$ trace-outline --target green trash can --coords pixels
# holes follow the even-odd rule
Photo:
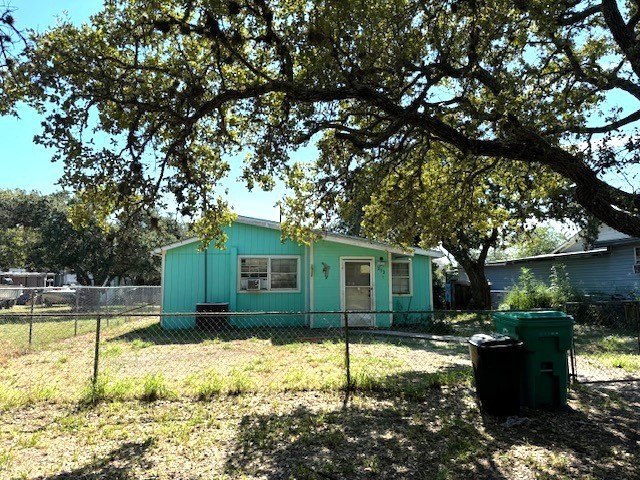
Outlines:
[[[567,354],[571,347],[573,335],[573,318],[562,312],[554,311],[539,311],[531,312],[507,311],[493,314],[493,319],[497,332],[522,341],[526,351],[525,356],[523,382],[523,405],[533,408],[546,408],[559,409],[567,406],[567,394],[569,382],[569,375]]]

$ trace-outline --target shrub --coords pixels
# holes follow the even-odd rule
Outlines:
[[[572,286],[569,275],[566,271],[565,265],[554,265],[551,267],[550,284],[549,288],[551,295],[551,306],[555,308],[564,306],[567,302],[574,301],[578,301],[580,296],[574,287]]]
[[[530,270],[526,268],[522,268],[518,282],[507,294],[501,308],[513,310],[528,310],[536,308],[549,308],[552,306],[553,296],[550,288],[537,280],[535,278]]]

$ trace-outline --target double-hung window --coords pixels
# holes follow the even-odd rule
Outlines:
[[[239,284],[238,289],[240,292],[263,291],[299,291],[299,286],[300,271],[299,264],[299,257],[295,256],[241,256],[239,259]]]
[[[412,266],[410,260],[392,261],[392,294],[396,296],[401,296],[403,295],[408,296],[412,295]]]

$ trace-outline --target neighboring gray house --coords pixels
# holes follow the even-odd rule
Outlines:
[[[485,271],[493,291],[508,290],[516,283],[523,267],[528,268],[538,280],[548,284],[552,265],[564,265],[573,286],[583,293],[602,299],[623,299],[640,297],[640,238],[631,237],[616,231],[606,226],[601,226],[598,237],[593,245],[587,245],[581,231],[568,240],[551,254],[501,261],[487,262]]]

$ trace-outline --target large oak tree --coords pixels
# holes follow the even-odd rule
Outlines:
[[[485,265],[489,252],[526,237],[539,221],[557,218],[569,218],[580,223],[588,220],[571,200],[569,182],[559,175],[543,167],[525,169],[526,165],[517,166],[498,160],[487,161],[476,157],[459,157],[452,148],[415,142],[405,145],[400,154],[382,157],[362,156],[360,151],[335,138],[325,138],[320,144],[320,159],[310,168],[311,172],[301,176],[291,175],[293,192],[283,204],[291,227],[305,222],[309,211],[318,218],[339,218],[334,227],[347,233],[358,234],[405,246],[441,244],[467,273],[471,287],[471,308],[490,308],[490,289],[485,273]],[[359,166],[345,173],[342,166],[355,163]]]
[[[540,165],[570,181],[572,198],[589,213],[621,232],[640,236],[640,197],[633,179],[625,187],[610,177],[638,168],[637,127],[640,116],[640,13],[636,2],[608,0],[452,0],[430,3],[418,0],[337,1],[228,0],[110,0],[87,26],[60,25],[40,36],[21,69],[31,88],[23,98],[49,112],[39,142],[56,148],[65,165],[65,182],[106,215],[116,210],[148,207],[171,193],[187,214],[205,210],[200,232],[209,239],[219,236],[218,221],[228,219],[225,199],[218,196],[216,186],[229,170],[223,154],[249,150],[245,180],[269,188],[275,175],[290,173],[290,151],[327,133],[375,157],[392,158],[379,152],[400,152],[408,143],[446,144],[463,157],[472,156],[487,163],[497,160],[507,165],[522,165],[526,173]]]

